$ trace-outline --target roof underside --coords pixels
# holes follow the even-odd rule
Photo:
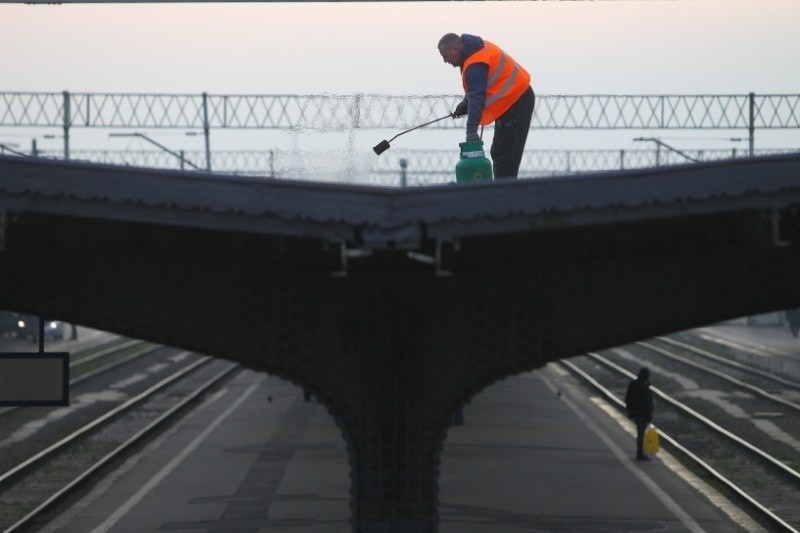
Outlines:
[[[0,207],[6,214],[17,212],[63,215],[285,236],[317,238],[332,241],[350,240],[355,232],[369,245],[415,243],[423,233],[427,238],[446,239],[563,227],[725,212],[744,209],[783,209],[800,201],[800,155],[768,157],[565,177],[432,186],[406,189],[229,176],[5,156],[0,156]]]

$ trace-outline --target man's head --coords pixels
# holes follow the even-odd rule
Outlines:
[[[454,67],[460,67],[462,64],[462,57],[464,46],[462,39],[459,35],[452,33],[448,33],[441,38],[438,44],[438,49],[444,61]]]

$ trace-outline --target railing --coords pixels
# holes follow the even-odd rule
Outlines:
[[[458,95],[397,96],[385,95],[272,95],[132,94],[0,92],[0,126],[93,127],[116,128],[269,128],[339,130],[352,128],[377,129],[386,128],[401,129],[413,126],[450,112],[461,99]],[[760,95],[752,93],[743,95],[538,95],[533,127],[543,129],[748,129],[800,128],[800,94]],[[445,129],[461,127],[444,122],[431,127]]]
[[[217,173],[305,180],[335,180],[380,185],[427,185],[454,181],[454,169],[460,155],[452,150],[394,150],[379,158],[370,158],[355,176],[350,174],[346,168],[326,174],[310,173],[308,169],[320,168],[318,161],[330,157],[325,153],[278,150],[256,151],[252,150],[212,151],[212,163]],[[663,150],[535,150],[524,152],[520,173],[522,178],[529,178],[663,166],[687,163],[687,159],[681,154]],[[171,169],[181,169],[181,160],[166,152],[154,150],[81,150],[73,152],[73,159],[102,163]],[[688,150],[685,154],[697,161],[707,161],[748,157],[748,150],[724,149]],[[186,151],[181,154],[187,160],[202,168],[206,164],[204,151]],[[63,158],[63,151],[40,151],[37,156],[58,159]],[[784,149],[755,150],[755,155],[771,155],[793,151]]]
[[[336,131],[350,131],[358,129],[406,129],[449,113],[462,97],[458,95],[398,96],[358,94],[354,95],[254,95],[75,93],[0,92],[0,127],[57,127],[63,129],[64,157],[70,158],[70,132],[72,128],[181,129],[202,130],[205,137],[207,170],[211,170],[210,133],[213,129],[266,129]],[[738,95],[538,95],[532,129],[654,130],[748,130],[750,156],[754,153],[755,130],[800,128],[800,94],[776,94],[758,95],[751,93]],[[459,129],[464,125],[450,120],[432,125],[430,129]]]

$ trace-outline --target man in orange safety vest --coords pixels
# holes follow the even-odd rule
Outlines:
[[[478,127],[494,123],[495,131],[490,151],[495,179],[517,178],[535,104],[535,96],[530,84],[530,74],[504,51],[492,43],[474,35],[448,33],[439,40],[438,49],[445,62],[461,69],[462,81],[466,96],[453,113],[454,118],[467,115],[466,141],[479,140]]]

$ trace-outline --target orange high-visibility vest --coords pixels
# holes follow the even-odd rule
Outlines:
[[[488,65],[487,87],[485,105],[480,120],[480,125],[486,125],[493,122],[510,108],[528,88],[530,84],[530,76],[528,72],[500,48],[484,39],[484,48],[470,55],[464,62],[462,66],[462,81],[465,91],[467,90],[467,83],[465,75],[468,67],[474,63],[484,63]]]

